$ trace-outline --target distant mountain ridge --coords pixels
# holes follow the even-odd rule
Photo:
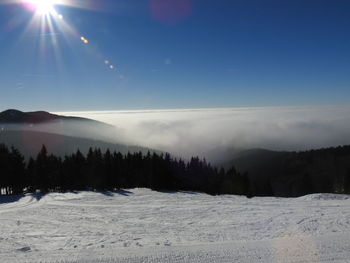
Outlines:
[[[81,121],[92,122],[102,124],[108,126],[112,126],[95,120],[79,117],[75,117],[58,115],[43,111],[23,112],[19,110],[13,109],[8,109],[0,113],[0,123],[17,124],[37,124],[50,122],[55,121]]]
[[[11,109],[0,112],[0,142],[8,146],[14,146],[23,152],[26,157],[32,156],[36,155],[44,143],[50,151],[59,156],[72,153],[79,149],[81,151],[86,153],[90,147],[104,150],[108,149],[126,154],[128,152],[145,152],[149,151],[154,152],[155,150],[139,146],[135,146],[123,139],[120,130],[114,126],[106,123],[86,118],[57,115],[44,111],[23,112],[15,109]]]
[[[14,109],[11,109],[0,112],[0,130],[7,131],[31,131],[48,133],[74,137],[84,138],[122,144],[118,137],[120,134],[115,126],[102,122],[91,119],[76,117],[58,115],[43,111],[24,112]]]

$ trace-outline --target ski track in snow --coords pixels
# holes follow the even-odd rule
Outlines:
[[[11,202],[4,197],[0,197],[0,262],[60,262],[64,263],[103,262],[266,262],[350,262],[350,197],[345,195],[316,194],[298,198],[282,198],[262,197],[249,199],[241,196],[210,196],[205,194],[181,192],[177,193],[168,193],[156,192],[146,189],[132,189],[132,190],[109,193],[82,192],[61,194],[53,193],[43,196],[25,195],[17,201]]]

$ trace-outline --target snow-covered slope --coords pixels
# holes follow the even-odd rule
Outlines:
[[[54,193],[44,196],[0,197],[0,262],[187,262],[350,262],[350,196],[318,194],[293,199],[271,198],[248,198],[237,196],[212,196],[194,193],[165,193],[155,192],[145,189],[134,189],[115,193],[100,193],[86,192],[59,194]]]

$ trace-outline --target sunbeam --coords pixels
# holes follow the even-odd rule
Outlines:
[[[75,28],[65,21],[64,16],[57,9],[58,6],[64,6],[77,8],[94,10],[93,6],[93,2],[89,0],[85,1],[59,0],[4,0],[1,4],[9,4],[22,6],[26,10],[34,14],[27,24],[20,38],[27,36],[30,31],[37,31],[39,36],[48,35],[50,36],[50,40],[54,50],[55,59],[60,63],[62,62],[60,55],[61,55],[59,43],[57,35],[62,35],[67,43],[71,42],[72,40],[81,41],[81,43],[89,48],[90,44],[90,40],[75,29]],[[43,38],[39,38],[39,49],[40,55],[43,55],[46,47],[47,43]],[[109,62],[107,66],[107,70],[114,70],[116,67]],[[95,57],[101,60],[104,56],[98,51]],[[96,51],[96,47],[91,47],[92,49]],[[104,65],[104,59],[100,63]]]

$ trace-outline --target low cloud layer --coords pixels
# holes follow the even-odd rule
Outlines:
[[[105,122],[116,126],[118,130],[116,137],[119,142],[144,146],[167,151],[178,156],[188,157],[194,155],[203,156],[213,161],[217,161],[230,157],[226,156],[238,149],[261,148],[276,150],[300,150],[350,144],[350,106],[334,106],[332,107],[281,107],[210,109],[186,110],[161,110],[139,111],[110,111],[88,112],[66,112],[60,114],[90,118]]]

